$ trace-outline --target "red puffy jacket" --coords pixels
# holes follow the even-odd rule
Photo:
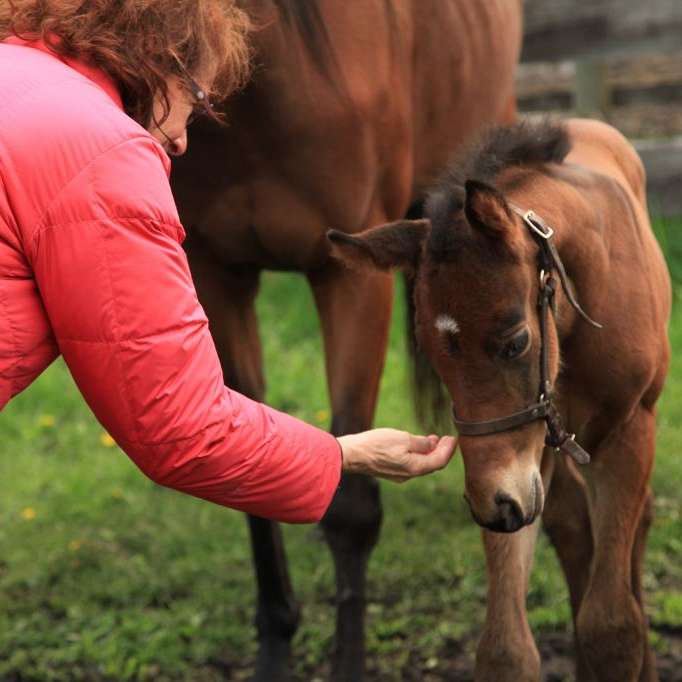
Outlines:
[[[10,39],[0,44],[0,409],[35,378],[61,353],[93,413],[140,469],[156,482],[217,503],[281,521],[304,522],[318,520],[326,510],[339,482],[341,461],[339,445],[333,436],[227,389],[204,313],[198,302],[181,244],[184,236],[168,183],[170,160],[153,138],[124,112],[116,87],[104,73],[82,63],[60,59],[40,44]]]

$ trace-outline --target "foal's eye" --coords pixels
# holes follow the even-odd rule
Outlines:
[[[500,350],[499,354],[502,359],[509,360],[513,359],[523,354],[527,349],[529,345],[530,337],[528,330],[524,329],[503,344]]]

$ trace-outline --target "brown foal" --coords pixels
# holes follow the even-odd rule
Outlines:
[[[390,223],[353,236],[330,232],[338,257],[350,263],[365,263],[380,269],[399,267],[414,272],[417,337],[453,400],[465,469],[466,500],[483,531],[489,578],[487,619],[477,652],[477,681],[516,682],[540,680],[540,660],[525,614],[525,599],[540,514],[560,559],[569,586],[575,630],[579,682],[650,682],[657,679],[654,656],[648,644],[641,585],[642,561],[651,512],[649,481],[655,449],[655,404],[663,386],[669,359],[667,328],[671,299],[669,276],[647,216],[643,166],[630,144],[614,129],[597,121],[572,120],[563,125],[540,121],[491,130],[478,146],[462,156],[429,195],[425,220]],[[563,435],[555,440],[545,417],[532,418],[533,408],[543,400],[551,404]],[[578,442],[591,456],[591,463],[579,465],[553,446],[584,462]],[[557,262],[545,255],[550,228]]]

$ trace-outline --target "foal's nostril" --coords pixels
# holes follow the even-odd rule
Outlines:
[[[499,519],[498,528],[504,532],[513,532],[524,526],[524,520],[520,505],[507,494],[498,492],[495,497],[495,502],[499,511]]]

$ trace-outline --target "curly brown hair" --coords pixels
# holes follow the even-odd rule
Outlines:
[[[208,73],[216,73],[207,93],[220,101],[245,83],[250,71],[250,53],[246,38],[250,28],[249,17],[231,0],[0,0],[0,40],[12,35],[31,40],[43,40],[55,53],[68,58],[84,59],[107,73],[118,85],[126,112],[146,128],[152,121],[153,102],[160,97],[164,112],[158,124],[164,121],[169,111],[168,78],[175,75],[191,89],[187,76],[202,78]]]

